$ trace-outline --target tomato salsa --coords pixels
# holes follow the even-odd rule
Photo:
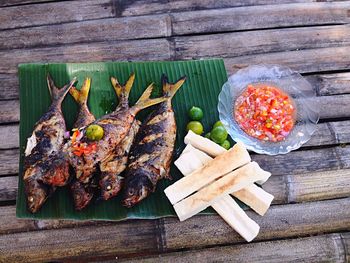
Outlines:
[[[294,126],[296,110],[295,106],[291,98],[284,92],[278,88],[267,84],[260,84],[252,85],[250,84],[240,96],[236,100],[234,108],[234,116],[241,129],[249,135],[260,140],[276,142],[284,140],[292,130]]]

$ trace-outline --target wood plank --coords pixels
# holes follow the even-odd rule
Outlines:
[[[300,4],[302,3],[279,5],[269,5],[245,7],[198,11],[172,14],[172,22],[173,33],[177,35],[234,31],[240,30],[296,26],[316,25],[337,24],[344,24],[349,22],[348,10],[350,7],[350,2],[323,3],[312,3]]]
[[[316,173],[302,174],[292,175],[286,176],[288,200],[287,201],[288,203],[295,202],[303,202],[317,200],[322,200],[342,197],[346,197],[350,196],[350,169],[343,169],[345,170],[328,171]]]
[[[319,74],[304,76],[312,85],[317,92],[317,95],[321,96],[328,95],[336,95],[350,93],[350,72],[343,73]],[[19,95],[19,91],[18,86],[19,86],[17,74],[0,74],[0,81],[2,84],[0,87],[0,100],[7,99],[18,99]]]
[[[204,35],[175,37],[174,39],[175,47],[175,58],[188,59],[206,57],[218,57],[225,58],[255,54],[294,50],[343,46],[350,45],[350,25],[340,25],[338,26],[329,26],[297,28],[262,30],[254,31]],[[10,43],[17,39],[17,36],[13,41],[9,40]]]
[[[349,263],[350,255],[350,234],[348,233],[341,233],[341,236],[344,242],[343,242],[345,249],[347,252],[347,259]]]
[[[125,5],[118,3],[116,4],[116,8],[121,15],[124,16],[139,15],[163,13],[176,12],[190,11],[199,10],[214,9],[236,7],[258,5],[265,5],[274,4],[277,2],[274,0],[219,0],[214,1],[210,0],[183,0],[161,1],[157,1],[140,0],[128,3]],[[317,2],[317,0],[281,0],[277,3],[281,4],[294,3]]]
[[[0,150],[0,175],[17,174],[18,174],[19,158],[19,149],[11,149],[9,150]]]
[[[224,60],[228,74],[232,74],[245,67],[256,64],[263,64],[267,62],[270,64],[279,64],[287,66],[301,73],[306,73],[327,71],[336,70],[346,70],[350,68],[350,55],[348,51],[350,47],[338,47],[302,50],[279,52],[242,56],[231,58],[227,58]]]
[[[6,149],[15,148],[19,148],[19,125],[15,124],[10,124],[12,125],[1,125],[0,128],[0,135],[1,133],[0,142],[0,149]]]
[[[32,17],[36,18],[33,21],[28,18],[26,22],[20,21],[16,16],[15,23],[19,26],[25,25],[28,26],[41,25],[49,23],[56,24],[72,21],[80,21],[85,19],[127,16],[132,16],[154,14],[162,14],[172,12],[178,12],[199,10],[225,8],[256,5],[267,5],[277,3],[273,0],[239,0],[235,1],[229,0],[219,0],[215,1],[209,0],[190,0],[156,1],[141,0],[135,1],[115,1],[103,0],[98,2],[82,0],[80,1],[69,1],[70,13],[75,14],[72,17],[63,15],[68,7],[63,6],[67,3],[48,3],[49,2],[61,2],[63,1],[43,0],[1,0],[0,7],[5,6],[26,5],[20,10],[23,17]],[[317,0],[279,0],[280,4],[296,3],[317,2]],[[1,14],[12,18],[16,14],[12,9],[7,13]],[[38,13],[37,8],[42,12],[38,18],[33,16],[33,13]],[[5,28],[11,27],[12,23],[6,21]],[[85,4],[91,7],[91,10],[85,7]],[[85,11],[81,15],[81,10]]]
[[[77,43],[84,43],[131,39],[166,37],[171,35],[170,17],[166,15],[154,15],[152,16],[142,16],[122,18],[113,18],[79,22],[80,23],[68,23],[27,28],[23,28],[11,30],[0,31],[0,40],[1,38],[0,49],[9,49],[29,47],[48,46],[53,45]]]
[[[0,7],[11,6],[19,5],[30,4],[42,4],[44,2],[53,2],[56,0],[1,0],[0,5]]]
[[[5,101],[1,101],[0,104],[0,123],[4,123],[19,122],[19,101],[17,100],[9,100]]]
[[[338,262],[336,263],[346,262],[347,252],[342,244],[343,235],[349,235],[348,232],[343,234],[332,234],[310,237],[287,240],[271,241],[229,246],[224,246],[205,249],[170,253],[164,254],[154,255],[150,257],[142,257],[117,261],[119,262],[141,262],[145,263],[150,262],[182,262],[186,263],[197,262],[208,262],[208,259],[215,259],[215,262],[258,262],[262,263],[302,262]],[[108,261],[102,261],[106,263]]]
[[[2,8],[0,8],[0,29],[7,29],[48,24],[59,24],[67,22],[89,20],[110,17],[115,17],[112,11],[112,7],[109,0],[101,0],[97,2],[93,0],[87,0],[85,1],[70,1],[69,4],[60,2],[51,2],[40,4],[35,4]]]
[[[0,57],[2,62],[0,65],[0,73],[17,73],[17,66],[19,63],[40,62],[81,62],[112,61],[123,61],[158,60],[170,60],[172,56],[173,52],[170,51],[170,43],[165,39],[151,39],[149,40],[119,41],[110,41],[107,43],[92,43],[86,44],[66,45],[54,47],[29,49],[6,51],[0,51]]]
[[[278,176],[273,176],[261,187],[266,191],[274,195],[273,204],[281,204],[305,202],[317,201],[338,198],[342,198],[350,196],[350,169],[344,169],[342,170],[335,170],[319,172],[313,172],[300,174],[294,173]]]
[[[0,100],[17,99],[19,98],[19,83],[17,74],[0,74],[0,84],[1,82],[0,89]]]
[[[10,176],[6,177],[0,177],[0,202],[3,201],[16,200],[17,195],[18,183],[18,176]]]
[[[306,77],[309,82],[315,87],[318,93],[318,95],[332,95],[350,93],[350,72],[345,72],[347,73],[329,74],[323,74],[319,75],[309,76]]]
[[[267,156],[265,155],[252,155],[252,160],[258,162],[261,168],[272,173],[272,175],[281,175],[295,173],[304,173],[318,171],[316,172],[350,168],[350,147],[340,147],[336,147],[317,149],[310,150],[296,151],[291,152],[286,155]]]
[[[181,223],[175,218],[165,218],[158,220],[130,220],[126,222],[112,223],[108,225],[90,227],[86,226],[77,228],[34,231],[29,234],[25,233],[6,234],[1,236],[0,243],[3,252],[0,257],[4,261],[10,262],[14,260],[18,262],[50,261],[76,258],[80,256],[91,257],[105,256],[122,258],[136,253],[145,254],[170,252],[175,250],[232,244],[243,242],[242,238],[236,233],[218,216],[196,216]],[[348,230],[350,226],[350,198],[318,202],[288,205],[272,206],[264,217],[260,217],[248,210],[248,215],[254,219],[262,228],[256,240],[266,240],[304,236]]]

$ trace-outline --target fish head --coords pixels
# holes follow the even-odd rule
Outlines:
[[[75,209],[79,211],[86,207],[90,202],[93,196],[93,192],[91,188],[87,187],[84,186],[84,184],[78,181],[76,181],[71,184],[71,192],[72,192]]]
[[[123,190],[123,198],[122,202],[123,206],[130,207],[131,207],[138,203],[149,195],[149,193],[153,192],[153,188],[154,188],[153,184],[149,178],[149,177],[144,174],[141,169],[141,171],[137,171],[131,176],[126,177],[125,186]]]
[[[117,195],[121,189],[122,185],[122,178],[114,174],[102,174],[102,178],[99,183],[101,191],[101,196],[104,200],[108,200],[113,197]]]
[[[32,177],[31,177],[24,180],[26,196],[27,205],[28,209],[31,213],[36,213],[42,206],[46,200],[49,194],[49,187],[43,184],[43,183]]]

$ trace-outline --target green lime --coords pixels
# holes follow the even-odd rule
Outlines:
[[[223,143],[226,140],[228,135],[226,130],[223,126],[220,126],[213,128],[211,132],[211,136],[210,138],[215,142],[219,144]]]
[[[209,132],[205,134],[205,138],[211,139],[210,138],[211,133]]]
[[[213,129],[220,126],[224,127],[224,126],[221,121],[217,121],[213,126]]]
[[[86,130],[86,135],[89,140],[98,140],[102,139],[103,135],[104,135],[104,131],[102,127],[98,125],[94,124],[90,125],[89,125]]]
[[[227,150],[231,147],[229,146],[231,146],[229,141],[227,140],[224,141],[224,142],[220,144],[221,146]]]
[[[190,130],[199,135],[203,133],[203,127],[201,123],[197,121],[192,121],[188,123],[186,129],[188,131]]]
[[[198,121],[202,119],[203,117],[203,112],[201,108],[194,106],[188,111],[189,118],[192,120],[197,121]]]

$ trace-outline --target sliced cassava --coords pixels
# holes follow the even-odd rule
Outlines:
[[[174,208],[181,222],[189,218],[210,206],[215,203],[218,199],[224,195],[232,193],[237,191],[253,183],[258,180],[264,180],[265,178],[270,176],[270,173],[262,170],[256,162],[252,162],[244,166],[227,174],[209,185],[204,187],[194,194],[179,202],[174,205]],[[188,178],[189,177],[185,177],[181,180]]]
[[[209,161],[209,162],[199,169],[195,171],[187,176],[179,180],[164,190],[166,195],[172,204],[176,203],[213,181],[230,172],[235,169],[244,165],[248,163],[251,159],[248,152],[242,143],[237,143],[236,145],[226,152]]]

